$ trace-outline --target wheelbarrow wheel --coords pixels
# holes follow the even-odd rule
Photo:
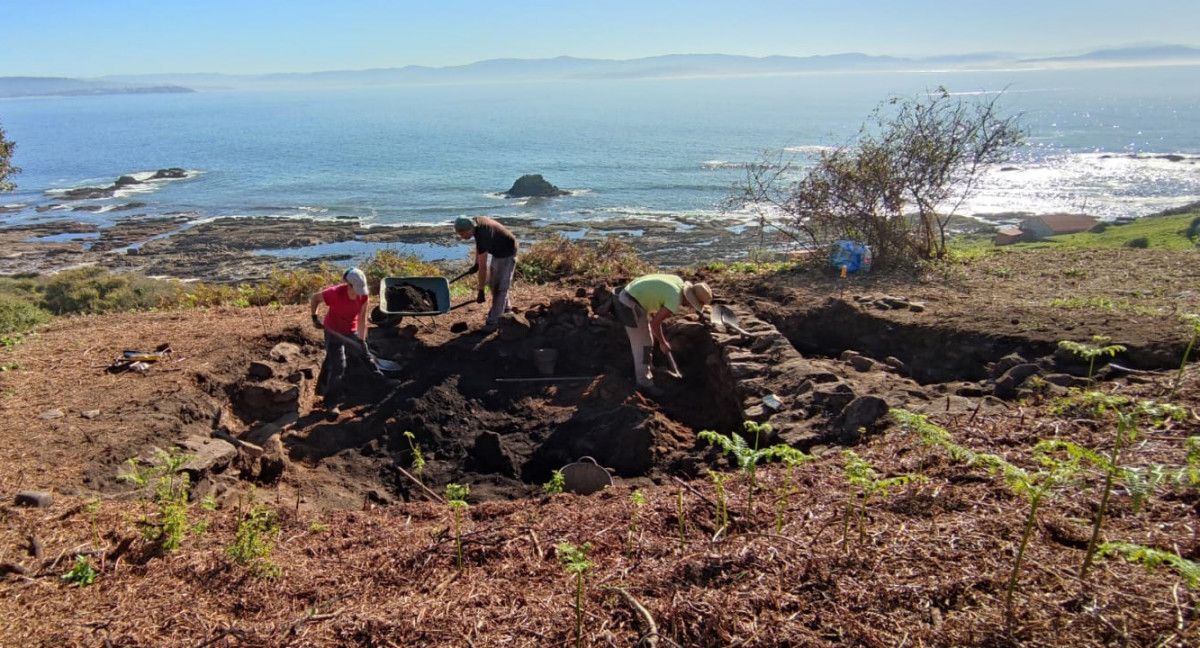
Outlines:
[[[393,327],[398,325],[403,319],[402,315],[389,314],[385,313],[377,306],[372,308],[369,317],[371,323],[380,327]]]

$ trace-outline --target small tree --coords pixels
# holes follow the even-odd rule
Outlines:
[[[20,169],[12,164],[12,156],[16,144],[6,139],[4,131],[0,126],[0,192],[8,192],[13,190],[16,186],[8,179],[13,175],[19,173]]]
[[[857,142],[823,154],[799,180],[791,182],[794,170],[792,160],[765,161],[749,167],[746,178],[730,201],[737,206],[755,206],[780,215],[768,223],[800,243],[819,245],[840,237],[862,241],[873,247],[875,265],[881,266],[945,256],[947,230],[952,217],[971,194],[987,167],[1003,162],[1024,136],[1015,117],[1000,117],[996,104],[999,98],[973,102],[954,97],[943,87],[921,98],[909,99],[894,98],[877,108],[860,130]]]

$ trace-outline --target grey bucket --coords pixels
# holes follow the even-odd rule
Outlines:
[[[565,465],[561,470],[563,477],[564,490],[583,495],[589,495],[613,484],[612,478],[606,469],[598,465],[591,456],[583,456],[577,462]]]

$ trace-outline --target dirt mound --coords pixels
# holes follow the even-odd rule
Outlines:
[[[437,299],[433,291],[417,287],[410,284],[401,284],[388,287],[385,293],[385,297],[389,312],[415,312],[424,313],[438,310]]]

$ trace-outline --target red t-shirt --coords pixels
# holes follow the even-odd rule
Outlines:
[[[348,284],[342,283],[327,288],[322,291],[322,299],[328,307],[328,311],[323,321],[323,325],[330,330],[347,335],[353,335],[357,329],[357,318],[363,304],[367,302],[368,297],[364,295],[353,298],[350,297]]]

